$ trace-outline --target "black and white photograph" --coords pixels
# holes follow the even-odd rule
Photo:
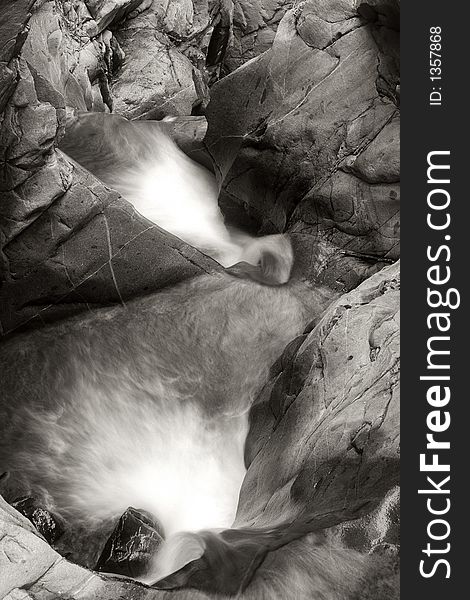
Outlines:
[[[454,528],[450,499],[450,372],[451,323],[463,300],[449,270],[458,214],[451,212],[452,153],[443,141],[417,151],[420,123],[457,109],[450,104],[450,29],[438,14],[444,7],[433,1],[417,22],[400,17],[400,0],[0,0],[0,600],[369,600],[428,599],[457,572],[449,541]],[[408,100],[406,173],[421,185],[419,194],[404,186],[408,300],[403,345],[411,381],[400,412],[400,162],[401,21],[408,30],[403,106]],[[404,567],[416,583],[400,593],[400,467],[411,511],[403,509]],[[405,453],[400,461],[400,421],[406,421]],[[425,95],[411,89],[425,79]],[[436,239],[420,241],[425,227]],[[421,211],[415,225],[412,206]]]

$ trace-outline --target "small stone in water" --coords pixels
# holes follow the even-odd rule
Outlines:
[[[145,511],[129,507],[123,514],[105,545],[95,568],[97,571],[117,574],[135,578],[145,574],[150,563],[163,541],[160,524],[151,514]]]
[[[61,536],[64,532],[63,528],[57,517],[41,506],[35,497],[23,497],[12,503],[13,507],[31,521],[38,531],[46,540],[49,544],[53,545]]]

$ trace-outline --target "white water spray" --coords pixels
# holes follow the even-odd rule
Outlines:
[[[178,532],[230,527],[235,517],[239,492],[244,475],[243,448],[247,430],[246,414],[226,418],[204,414],[193,402],[181,402],[167,385],[156,378],[151,384],[151,394],[161,398],[162,402],[133,398],[132,390],[118,389],[112,390],[105,386],[93,387],[85,383],[78,387],[62,410],[54,415],[37,413],[29,415],[34,437],[42,437],[47,430],[48,452],[38,452],[34,459],[39,473],[45,474],[45,480],[61,513],[72,520],[95,525],[112,517],[116,518],[131,506],[149,511],[159,519],[167,538]]]
[[[264,283],[286,283],[289,279],[292,260],[291,246],[279,235],[255,238],[234,228],[228,228],[218,204],[219,191],[214,175],[207,169],[187,156],[166,133],[164,124],[153,121],[130,121],[113,114],[86,113],[73,118],[61,146],[70,157],[93,173],[109,186],[115,189],[131,203],[140,214],[165,230],[210,256],[226,267],[242,262],[257,267],[268,255],[275,256],[277,264],[276,272],[270,272],[271,280]],[[264,279],[253,275],[258,281]]]
[[[117,175],[114,186],[126,199],[130,201],[139,213],[159,226],[214,258],[224,266],[229,266],[241,260],[245,248],[252,240],[245,234],[239,234],[235,240],[225,226],[223,216],[218,205],[218,190],[214,176],[209,171],[186,156],[169,137],[157,131],[153,136],[153,154],[149,154],[128,170]]]

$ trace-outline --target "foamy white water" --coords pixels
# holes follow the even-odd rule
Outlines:
[[[165,230],[210,256],[227,268],[241,262],[260,269],[258,273],[244,265],[237,266],[237,272],[269,285],[287,283],[293,259],[291,245],[280,235],[256,238],[226,226],[218,201],[219,190],[213,173],[187,156],[167,134],[158,122],[130,121],[118,116],[94,113],[79,116],[71,122],[68,135],[63,142],[63,148],[71,157],[125,197],[141,215]]]
[[[141,160],[133,168],[118,175],[114,185],[134,206],[138,212],[164,229],[216,259],[224,266],[229,266],[241,260],[244,248],[251,240],[248,235],[239,235],[236,240],[232,238],[224,222],[223,216],[218,205],[218,189],[215,178],[207,169],[192,160],[180,150],[172,140],[162,133],[154,132],[155,154]]]
[[[165,401],[159,405],[139,399],[139,403],[125,390],[114,389],[111,393],[83,384],[74,394],[75,400],[68,404],[57,418],[46,424],[42,415],[30,415],[38,428],[48,427],[50,453],[37,455],[38,470],[47,472],[52,480],[56,474],[60,506],[71,518],[96,523],[121,514],[130,506],[147,510],[158,517],[167,537],[178,532],[230,527],[235,517],[239,492],[245,472],[243,450],[247,429],[247,416],[223,417],[203,415],[194,403],[178,401],[171,389],[156,379],[154,389]]]

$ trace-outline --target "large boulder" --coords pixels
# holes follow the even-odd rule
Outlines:
[[[398,483],[399,371],[399,269],[397,264],[381,271],[333,304],[312,331],[295,341],[273,369],[273,377],[252,409],[250,433],[247,440],[245,454],[249,468],[240,494],[240,507],[236,523],[240,526],[267,526],[282,520],[300,520],[328,525],[342,513],[350,519],[360,515],[366,507],[377,505],[387,492]]]
[[[174,47],[167,36],[158,29],[158,15],[150,9],[126,22],[117,35],[120,44],[126,56],[122,68],[115,74],[112,85],[113,105],[114,111],[128,118],[160,118],[170,115],[191,115],[192,107],[197,102],[198,97],[193,78],[193,66],[190,60]]]
[[[207,75],[204,67],[205,57],[212,29],[212,21],[207,0],[155,0],[140,5],[140,10],[131,14],[129,18],[117,28],[115,34],[125,56],[122,66],[113,76],[111,91],[114,111],[129,118],[159,119],[168,116],[190,115],[194,112],[203,111],[208,101]]]

